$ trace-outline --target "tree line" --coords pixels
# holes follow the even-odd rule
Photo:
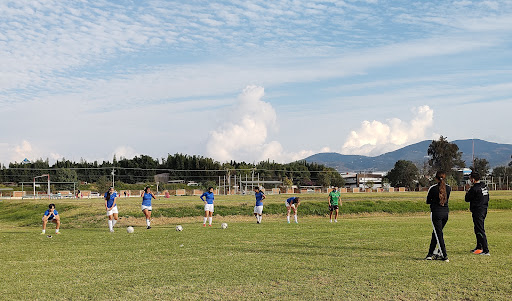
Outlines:
[[[269,160],[256,163],[239,162],[233,161],[222,163],[207,157],[177,153],[173,155],[169,154],[166,158],[156,159],[146,155],[136,156],[132,159],[122,158],[118,159],[114,156],[113,160],[100,162],[96,161],[90,162],[82,159],[78,162],[71,161],[66,159],[59,160],[52,164],[47,160],[39,159],[32,162],[9,163],[8,167],[0,164],[0,182],[7,183],[31,182],[36,175],[49,174],[52,182],[61,182],[100,183],[102,187],[111,182],[112,172],[117,185],[143,183],[155,183],[157,174],[166,174],[165,179],[200,183],[204,186],[217,186],[219,177],[230,176],[251,179],[254,174],[262,180],[279,180],[289,185],[293,184],[303,186],[315,185],[322,186],[344,186],[344,181],[340,174],[334,169],[321,164],[307,162],[303,160],[284,164],[277,163]]]
[[[429,159],[419,167],[413,162],[406,160],[400,160],[396,162],[394,168],[388,173],[386,177],[390,184],[395,187],[399,186],[406,187],[413,189],[417,187],[427,187],[434,184],[433,174],[439,170],[447,172],[447,182],[452,186],[459,186],[462,180],[463,175],[457,170],[466,167],[466,163],[461,159],[462,154],[456,144],[448,142],[446,137],[440,136],[439,140],[433,140],[429,146],[427,152]],[[495,167],[490,174],[490,165],[487,159],[475,157],[469,167],[472,171],[476,171],[484,177],[489,175],[498,180],[498,187],[503,188],[507,183],[505,182],[508,177],[512,182],[512,161],[506,166]]]

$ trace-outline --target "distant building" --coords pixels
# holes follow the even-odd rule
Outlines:
[[[370,184],[372,188],[383,188],[383,179],[386,174],[385,172],[361,172],[359,173],[341,173],[341,176],[345,179],[345,188],[359,188],[363,189],[368,188]]]

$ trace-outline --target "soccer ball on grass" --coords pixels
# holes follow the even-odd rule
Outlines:
[[[221,229],[226,229],[228,226],[228,224],[226,223],[222,223],[221,225]]]
[[[177,226],[176,227],[176,231],[182,231],[183,229],[184,228],[180,225],[179,225]]]
[[[134,228],[132,226],[128,226],[127,228],[127,232],[130,233],[134,233]]]

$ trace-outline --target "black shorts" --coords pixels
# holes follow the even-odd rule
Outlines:
[[[329,208],[330,211],[338,210],[339,208],[339,206],[337,205],[330,205]]]

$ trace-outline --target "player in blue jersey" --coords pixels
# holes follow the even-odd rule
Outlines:
[[[203,193],[200,197],[202,201],[203,201],[205,205],[204,209],[205,211],[205,215],[203,225],[205,228],[207,219],[208,219],[209,223],[209,226],[212,226],[212,217],[214,210],[214,198],[213,187],[209,187],[207,191]]]
[[[291,209],[295,210],[294,211],[294,217],[295,223],[298,223],[297,216],[297,211],[298,207],[300,204],[300,198],[298,197],[289,197],[285,202],[285,203],[287,210],[287,222],[290,223],[290,217]]]
[[[60,234],[59,230],[60,226],[60,217],[56,209],[54,204],[49,204],[49,209],[44,212],[44,214],[42,218],[43,226],[42,233],[40,234],[45,234],[46,232],[46,226],[48,222],[52,222],[56,224],[56,228],[55,232],[56,234]]]
[[[108,220],[108,224],[110,232],[114,232],[113,228],[117,222],[118,218],[117,198],[118,198],[117,192],[115,191],[113,187],[110,187],[108,191],[106,192],[104,196],[105,202],[105,207],[107,212]]]
[[[142,202],[141,209],[144,214],[146,218],[146,221],[147,229],[151,229],[150,222],[151,215],[152,209],[152,205],[151,203],[152,199],[157,199],[151,191],[149,186],[145,187],[144,192],[141,194],[142,198]]]
[[[264,198],[265,200],[265,194],[258,188],[260,187],[255,187],[254,189],[255,193],[256,203],[254,209],[254,214],[257,220],[257,223],[260,224],[262,220],[263,200]]]

